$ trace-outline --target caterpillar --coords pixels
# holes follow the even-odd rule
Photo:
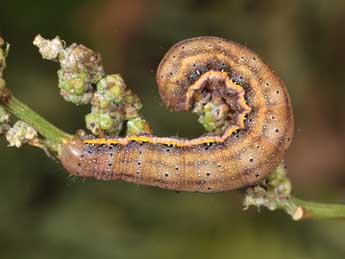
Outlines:
[[[281,161],[292,140],[294,124],[292,107],[289,95],[284,84],[270,67],[266,65],[256,53],[237,43],[217,37],[197,37],[181,41],[176,44],[166,53],[158,67],[156,77],[161,97],[166,106],[176,111],[187,111],[191,110],[198,96],[207,94],[220,97],[230,110],[229,124],[221,134],[207,134],[191,140],[173,137],[157,137],[152,135],[98,138],[76,138],[66,141],[62,146],[59,158],[65,168],[70,174],[82,177],[92,177],[103,180],[122,180],[139,184],[180,191],[210,193],[227,191],[252,185],[264,179]]]

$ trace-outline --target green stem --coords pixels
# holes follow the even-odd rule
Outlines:
[[[292,201],[303,210],[302,213],[301,217],[296,220],[303,219],[345,219],[345,205],[337,204],[318,203],[316,202],[306,201],[293,197],[292,196]]]
[[[11,114],[22,120],[28,124],[40,133],[46,140],[48,148],[54,150],[52,151],[58,152],[59,147],[63,140],[66,139],[72,138],[72,135],[66,133],[61,130],[53,125],[38,114],[25,105],[12,95],[11,95],[8,101],[2,103]]]

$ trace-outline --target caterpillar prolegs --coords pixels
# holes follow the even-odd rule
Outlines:
[[[221,134],[209,134],[190,140],[172,137],[164,138],[149,135],[125,137],[73,139],[63,144],[60,159],[67,171],[74,175],[105,180],[123,180],[143,185],[148,185],[180,191],[203,192],[221,192],[252,185],[265,178],[281,161],[292,139],[294,125],[292,108],[287,90],[284,84],[268,66],[264,64],[257,54],[245,47],[233,42],[217,37],[198,37],[182,41],[173,46],[162,59],[157,71],[157,82],[162,100],[169,107],[176,111],[190,111],[200,96],[212,96],[208,98],[220,98],[229,108],[228,126]]]

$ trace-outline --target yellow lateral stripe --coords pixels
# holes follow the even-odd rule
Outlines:
[[[222,136],[203,137],[197,138],[193,140],[181,140],[169,138],[163,138],[143,136],[130,136],[126,138],[112,139],[107,139],[103,138],[97,139],[85,139],[84,142],[86,144],[95,144],[99,145],[106,144],[110,145],[113,144],[127,145],[130,141],[141,142],[145,142],[154,144],[158,144],[171,145],[179,147],[185,147],[203,144],[213,143],[215,142],[222,143],[233,133],[240,128],[236,127],[232,127],[227,129]]]

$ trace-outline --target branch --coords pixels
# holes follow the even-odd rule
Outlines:
[[[48,149],[57,153],[59,152],[59,147],[63,140],[67,139],[72,138],[72,135],[66,133],[61,130],[53,125],[38,114],[32,110],[13,96],[7,88],[3,87],[0,91],[0,98],[1,102],[5,107],[7,111],[19,119],[23,121],[29,125],[42,135],[45,139],[45,144]]]
[[[305,219],[345,219],[345,205],[339,204],[334,204],[320,203],[308,201],[305,201],[291,196],[291,199],[293,203],[294,203],[301,208],[302,212],[299,219],[298,217],[296,220]]]

